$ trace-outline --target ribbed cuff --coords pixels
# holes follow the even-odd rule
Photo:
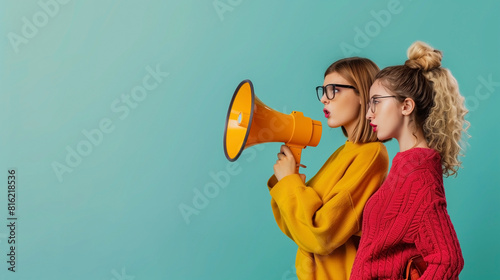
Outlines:
[[[300,178],[299,174],[291,174],[286,176],[276,183],[274,185],[270,190],[270,193],[272,197],[276,200],[283,192],[288,192],[292,190],[294,186],[304,186],[305,188],[305,185],[301,178]],[[276,181],[278,180],[274,177]]]

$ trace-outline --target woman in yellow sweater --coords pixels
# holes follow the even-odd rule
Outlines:
[[[388,156],[385,146],[379,142],[365,117],[366,105],[369,99],[369,89],[379,68],[369,59],[353,57],[340,60],[334,63],[326,70],[323,85],[316,88],[319,101],[325,106],[323,110],[329,126],[333,128],[341,127],[347,141],[333,153],[314,177],[306,183],[304,174],[296,174],[296,163],[289,148],[282,145],[274,170],[274,175],[270,178],[268,185],[272,199],[271,204],[276,221],[282,231],[298,245],[295,267],[298,279],[349,279],[361,232],[361,217],[365,203],[384,181],[388,167]]]

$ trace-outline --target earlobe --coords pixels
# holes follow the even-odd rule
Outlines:
[[[402,110],[402,114],[406,116],[410,115],[413,111],[415,107],[415,103],[413,99],[409,98],[406,98],[403,102]]]

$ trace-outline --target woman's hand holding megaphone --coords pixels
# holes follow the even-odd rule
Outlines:
[[[288,146],[282,144],[280,151],[277,156],[279,157],[274,166],[274,173],[278,181],[287,176],[292,174],[296,174],[297,167],[299,166],[305,168],[306,166],[301,164],[297,164],[292,152]],[[304,174],[298,174],[304,182],[306,178]]]

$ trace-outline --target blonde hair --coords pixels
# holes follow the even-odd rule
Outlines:
[[[442,169],[445,176],[455,175],[462,162],[457,158],[463,155],[463,142],[462,135],[467,133],[469,122],[465,120],[465,116],[468,112],[464,105],[465,99],[460,93],[457,81],[448,69],[441,67],[442,52],[433,48],[424,42],[417,41],[410,46],[407,54],[409,59],[403,65],[387,67],[378,73],[376,77],[389,90],[395,94],[400,101],[410,97],[415,103],[415,109],[411,116],[413,123],[423,130],[424,136],[429,147],[438,151],[441,157]]]
[[[350,57],[339,60],[330,65],[325,72],[325,77],[329,74],[335,72],[347,80],[349,84],[355,87],[355,91],[361,100],[361,105],[360,112],[366,112],[369,98],[369,91],[371,86],[375,79],[375,76],[380,70],[374,62],[366,58],[354,57]],[[366,118],[364,113],[360,113],[355,127],[351,136],[347,135],[347,132],[343,126],[342,131],[346,137],[349,137],[349,141],[356,143],[364,143],[377,141],[377,136],[370,126],[369,122]]]

